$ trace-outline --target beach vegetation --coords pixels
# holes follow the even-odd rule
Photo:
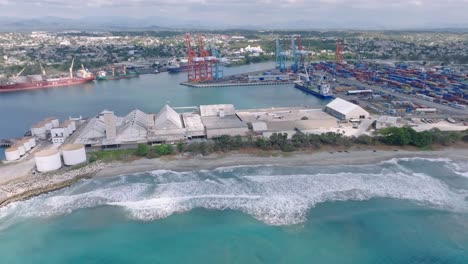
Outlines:
[[[149,151],[149,148],[147,144],[138,144],[138,146],[136,150],[136,155],[142,157],[147,156]]]
[[[161,144],[153,147],[153,152],[160,156],[169,155],[173,153],[173,149],[171,145],[167,144]]]

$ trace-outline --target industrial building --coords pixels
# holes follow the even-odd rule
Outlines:
[[[180,114],[168,105],[165,105],[158,114],[149,114],[137,109],[132,111],[124,117],[118,117],[111,111],[105,110],[93,118],[89,120],[74,142],[90,146],[114,145],[151,142],[154,143],[179,141],[189,139],[195,137],[205,137],[205,130],[200,115],[196,113],[186,113]]]
[[[380,129],[390,127],[397,127],[402,125],[399,125],[399,118],[394,116],[380,116],[376,121],[375,125],[375,129],[379,130]]]
[[[319,109],[312,109],[300,107],[296,107],[292,108],[277,108],[259,109],[242,111],[238,111],[237,114],[243,122],[250,123],[252,124],[252,131],[257,135],[269,136],[273,133],[284,133],[293,134],[299,131],[306,133],[316,133],[320,131],[328,129],[337,125],[337,119],[331,116]]]
[[[340,98],[337,98],[325,106],[325,112],[341,120],[360,119],[364,119],[370,116],[368,112],[361,107],[357,105],[347,101]]]
[[[230,104],[225,104],[223,105],[204,105],[200,106],[201,119],[205,128],[206,136],[208,138],[215,138],[219,137],[223,135],[229,135],[233,136],[238,135],[245,136],[249,131],[247,123],[241,121],[241,120],[236,114],[234,106]]]

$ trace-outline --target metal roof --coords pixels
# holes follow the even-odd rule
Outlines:
[[[340,98],[336,98],[336,99],[329,103],[326,107],[334,110],[345,115],[351,112],[356,109],[360,108],[363,109],[361,107],[357,105],[347,101]]]

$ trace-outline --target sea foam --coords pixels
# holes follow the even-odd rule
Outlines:
[[[261,166],[235,166],[206,171],[178,172],[163,170],[150,172],[143,174],[116,177],[107,179],[96,179],[82,182],[67,189],[44,195],[26,201],[14,203],[0,209],[0,220],[18,217],[47,217],[56,215],[67,214],[81,208],[88,208],[106,205],[123,208],[130,218],[146,221],[151,221],[167,217],[175,213],[183,213],[199,207],[214,210],[236,210],[246,213],[267,224],[274,225],[284,225],[301,223],[306,220],[308,210],[321,203],[332,201],[360,201],[375,198],[388,198],[412,201],[420,205],[437,209],[468,212],[468,190],[452,188],[440,178],[419,172],[410,164],[417,159],[394,159],[389,161],[373,165],[328,167],[305,166],[299,167]],[[463,163],[454,163],[444,159],[428,160],[428,162],[442,162],[449,173],[467,174],[468,165]]]

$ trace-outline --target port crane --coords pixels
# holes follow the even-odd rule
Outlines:
[[[69,69],[69,73],[71,80],[73,77],[73,69],[74,65],[75,57],[73,57],[71,65]]]
[[[286,66],[285,59],[286,55],[282,50],[282,48],[280,44],[279,39],[277,36],[275,41],[276,43],[276,69],[280,70],[282,72],[286,70]]]
[[[43,76],[46,76],[46,72],[44,68],[42,63],[38,63],[40,64],[41,71]]]
[[[13,80],[15,80],[24,72],[25,68],[23,68],[19,73],[13,76]]]

